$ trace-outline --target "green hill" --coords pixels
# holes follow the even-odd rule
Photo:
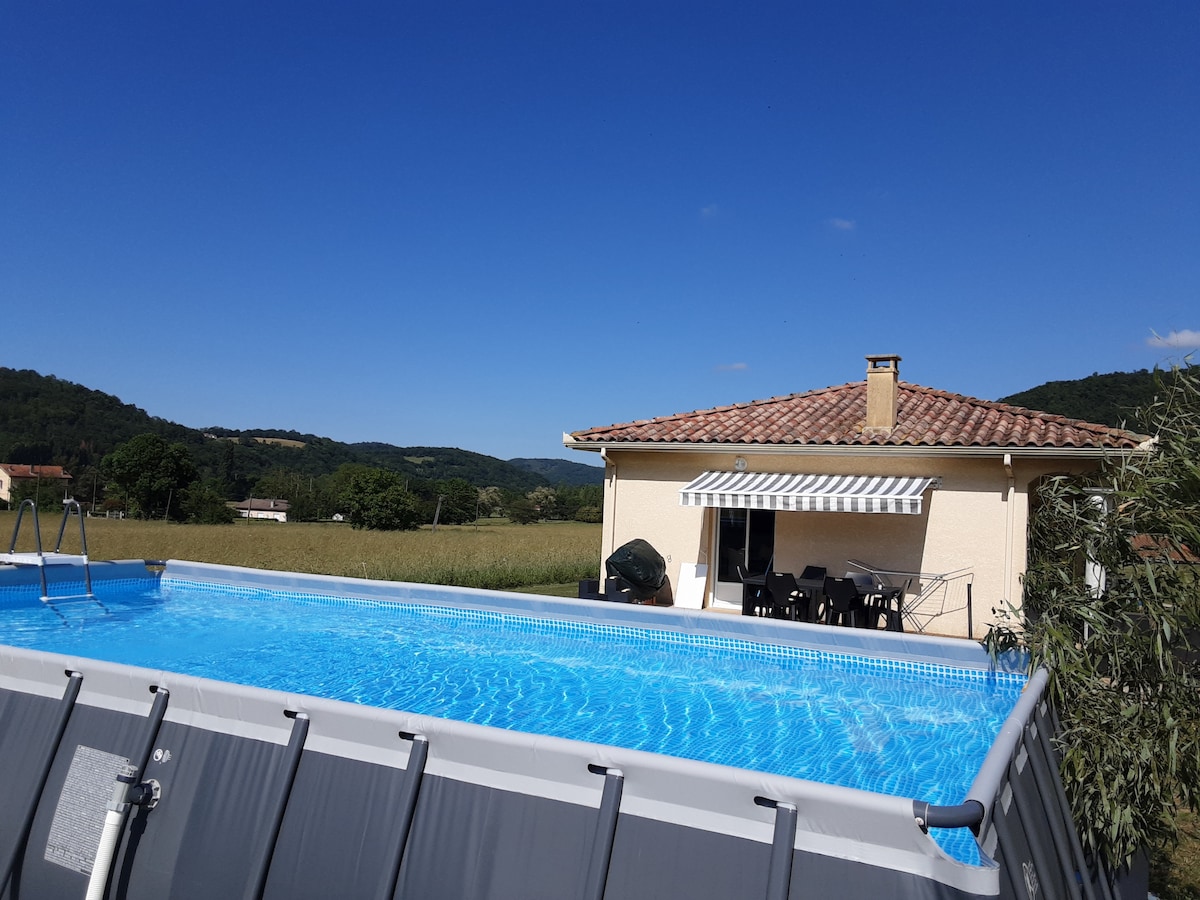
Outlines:
[[[1095,374],[1078,380],[1049,382],[1037,387],[999,399],[1004,403],[1061,415],[1094,423],[1137,430],[1139,426],[1135,420],[1135,411],[1151,402],[1157,392],[1156,373],[1144,369],[1136,372],[1123,373]]]
[[[282,430],[237,431],[214,426],[198,430],[156,417],[111,395],[33,371],[0,367],[0,462],[63,465],[74,474],[98,466],[103,456],[138,434],[153,432],[168,440],[185,444],[203,475],[220,478],[233,485],[252,485],[266,473],[282,468],[308,476],[329,475],[346,463],[386,468],[425,482],[461,478],[478,487],[494,486],[523,493],[545,484],[600,485],[603,478],[603,468],[561,460],[521,460],[515,463],[456,448],[398,447],[383,443],[344,443],[325,437]]]
[[[603,467],[592,466],[561,459],[529,458],[515,458],[507,461],[512,465],[543,477],[553,485],[565,484],[577,486],[598,485],[603,481]]]

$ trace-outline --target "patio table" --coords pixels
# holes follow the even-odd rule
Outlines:
[[[817,622],[817,609],[824,586],[824,578],[804,579],[797,577],[796,584],[809,600],[808,607],[808,622]]]

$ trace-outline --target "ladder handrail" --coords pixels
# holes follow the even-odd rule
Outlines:
[[[26,506],[33,510],[33,514],[37,555],[42,557],[43,553],[37,508],[34,499],[26,498],[20,503],[9,550],[10,554],[16,552],[16,546],[24,513]]]
[[[83,514],[79,502],[72,498],[63,501],[64,505],[63,517],[61,521],[54,553],[59,553],[67,523],[72,511],[78,514],[79,518],[81,553],[85,558],[88,554]]]

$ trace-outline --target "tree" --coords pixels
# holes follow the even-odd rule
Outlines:
[[[166,513],[175,518],[182,518],[180,493],[196,478],[197,471],[186,446],[181,443],[169,443],[159,435],[147,433],[135,437],[119,446],[102,460],[101,471],[118,492],[127,499],[127,513],[144,518],[154,518]]]
[[[72,493],[85,509],[97,508],[104,500],[104,487],[103,478],[98,466],[85,466],[71,470],[73,476]]]
[[[505,514],[514,524],[530,524],[539,521],[540,513],[530,498],[526,496],[514,496],[505,503]]]
[[[476,520],[480,505],[479,490],[466,480],[461,478],[453,478],[437,483],[437,493],[442,499],[439,517],[440,524],[465,524]]]
[[[561,484],[556,487],[559,513],[565,518],[588,522],[599,522],[601,518],[601,511],[603,504],[603,485],[573,485]]]
[[[10,490],[10,508],[16,508],[26,499],[32,499],[40,510],[57,507],[61,508],[62,501],[71,494],[69,484],[59,478],[41,478],[14,480]]]
[[[1062,776],[1085,847],[1115,871],[1144,849],[1161,849],[1176,840],[1176,805],[1200,809],[1200,653],[1200,600],[1195,552],[1200,546],[1200,376],[1191,365],[1160,379],[1160,393],[1138,416],[1155,441],[1152,449],[1106,460],[1099,472],[1088,476],[1055,476],[1039,485],[1030,524],[1030,559],[1024,583],[1023,619],[1010,609],[985,640],[994,650],[1020,643],[1031,652],[1031,664],[1050,671],[1050,694],[1061,720]],[[1094,575],[1096,563],[1106,573],[1101,585]]]
[[[197,480],[182,492],[180,503],[181,514],[190,522],[200,524],[231,524],[237,517],[236,511],[227,506],[221,483],[215,479]]]
[[[558,518],[558,495],[554,488],[544,486],[537,488],[525,495],[538,513],[538,517],[542,519]]]
[[[380,469],[365,469],[350,476],[343,498],[352,527],[382,530],[414,530],[420,526],[417,498],[405,488],[403,477],[393,472]]]
[[[574,520],[585,523],[600,524],[603,520],[602,508],[599,506],[581,506],[576,511],[574,515]]]
[[[503,506],[503,495],[501,489],[495,486],[490,486],[478,489],[479,514],[482,516],[490,516],[499,513]]]
[[[288,521],[314,521],[332,516],[338,505],[335,494],[331,493],[329,476],[318,477],[290,469],[276,468],[259,478],[252,491],[252,497],[282,499],[289,502]]]

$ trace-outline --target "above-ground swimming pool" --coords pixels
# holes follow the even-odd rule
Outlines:
[[[946,804],[960,803],[1027,681],[1024,674],[909,662],[645,627],[610,625],[475,609],[465,594],[457,607],[348,598],[151,577],[98,582],[94,599],[43,602],[30,592],[0,599],[0,643],[440,717],[480,725],[625,747]]]
[[[61,565],[46,600],[30,577],[0,578],[0,644],[8,645],[0,683],[13,708],[18,696],[52,697],[76,682],[78,698],[51,755],[57,802],[34,798],[30,834],[12,836],[23,856],[22,888],[95,874],[97,856],[62,837],[63,797],[89,783],[97,796],[110,790],[118,763],[159,774],[157,806],[123,813],[150,835],[159,821],[176,863],[169,875],[144,858],[143,841],[124,836],[107,878],[109,896],[203,896],[183,850],[202,824],[219,821],[223,785],[263,806],[277,779],[270,765],[245,784],[238,756],[283,754],[294,758],[268,855],[246,879],[254,896],[360,895],[350,882],[372,883],[371,896],[452,897],[807,896],[802,886],[825,883],[844,896],[1004,896],[1019,870],[996,864],[1008,809],[995,812],[1019,735],[1034,719],[1040,691],[1021,672],[1000,670],[971,642],[526,595],[269,573],[171,561],[161,574],[136,563],[93,565],[93,595]],[[279,859],[297,866],[314,855],[299,817],[329,817],[339,845],[354,828],[405,835],[386,878],[369,862],[339,876],[283,876]],[[333,785],[363,765],[377,784],[363,803],[412,805],[406,826],[382,825],[391,812],[383,807],[349,816]],[[129,750],[117,733],[150,711],[152,735]],[[102,740],[71,736],[98,709],[133,722],[90,725]],[[198,734],[226,748],[205,747],[203,766],[183,774]],[[0,743],[31,767],[36,751]],[[180,729],[175,749],[161,735]],[[717,876],[710,853],[725,859]]]

